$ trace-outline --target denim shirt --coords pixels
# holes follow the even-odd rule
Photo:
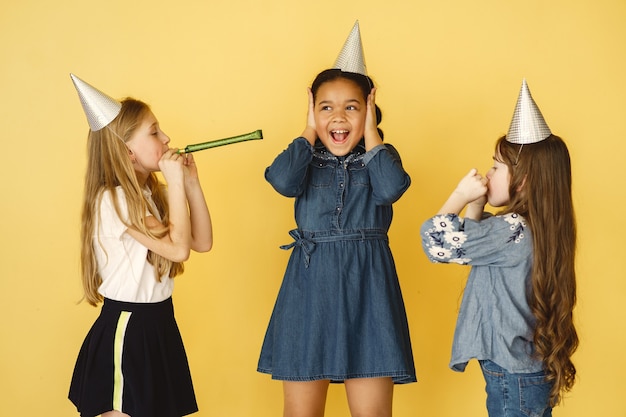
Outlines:
[[[426,221],[421,228],[423,250],[430,260],[436,263],[454,263],[472,266],[466,285],[455,330],[450,367],[457,371],[464,371],[469,359],[490,360],[513,373],[529,373],[542,371],[542,362],[533,358],[534,347],[533,338],[535,320],[527,301],[527,293],[530,288],[532,261],[532,237],[524,219],[516,214],[510,213],[505,215],[489,216],[479,221],[464,219],[452,214],[438,215]]]
[[[387,232],[392,221],[392,203],[398,200],[410,185],[410,177],[402,167],[400,158],[395,148],[388,144],[380,145],[366,152],[362,142],[348,155],[341,157],[334,156],[318,141],[314,147],[304,138],[298,137],[273,162],[266,170],[265,177],[278,193],[288,197],[295,197],[295,217],[299,232],[318,232],[323,231],[340,234],[345,233],[371,231]]]

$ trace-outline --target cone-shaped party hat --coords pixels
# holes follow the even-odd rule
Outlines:
[[[121,103],[85,82],[73,74],[69,74],[78,93],[82,106],[87,117],[91,131],[98,131],[106,126],[119,114],[121,107]]]
[[[508,132],[506,136],[506,140],[512,143],[521,144],[529,144],[538,142],[543,140],[550,136],[551,132],[538,107],[533,99],[529,90],[525,79],[524,78],[511,124]]]
[[[367,76],[367,72],[361,39],[358,20],[357,20],[343,46],[343,47],[336,60],[333,68],[340,69],[343,71],[361,74]]]

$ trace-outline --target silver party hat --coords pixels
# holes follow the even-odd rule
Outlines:
[[[89,125],[92,131],[98,131],[106,126],[119,114],[121,107],[121,103],[85,82],[73,74],[69,74],[78,93],[81,103],[88,120]]]
[[[506,140],[512,143],[521,144],[529,144],[538,142],[543,140],[551,135],[551,131],[544,119],[529,90],[525,79],[524,78],[513,117],[509,130],[506,136]]]
[[[367,76],[367,72],[361,39],[358,19],[354,25],[351,32],[345,42],[341,51],[336,60],[333,68],[340,69],[343,71],[361,74]]]

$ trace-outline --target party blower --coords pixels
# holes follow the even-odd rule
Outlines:
[[[250,140],[254,140],[263,139],[262,130],[256,130],[256,131],[232,137],[210,141],[186,146],[185,148],[178,151],[179,154],[183,154],[195,152],[207,149],[216,147]]]

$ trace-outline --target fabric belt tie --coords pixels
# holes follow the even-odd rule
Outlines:
[[[288,250],[296,246],[300,247],[304,253],[304,258],[305,268],[308,268],[310,261],[310,257],[315,248],[315,241],[305,238],[298,229],[294,229],[289,231],[289,235],[295,240],[289,244],[280,246],[280,248],[284,250]]]
[[[298,229],[289,230],[289,235],[295,240],[288,244],[280,246],[281,249],[288,250],[296,246],[300,247],[304,254],[304,258],[305,268],[308,268],[310,264],[310,258],[315,249],[316,243],[337,241],[360,240],[370,240],[379,239],[388,240],[386,232],[382,230],[374,230],[362,229],[336,234],[331,234],[325,233],[317,235],[310,232],[303,232]]]

